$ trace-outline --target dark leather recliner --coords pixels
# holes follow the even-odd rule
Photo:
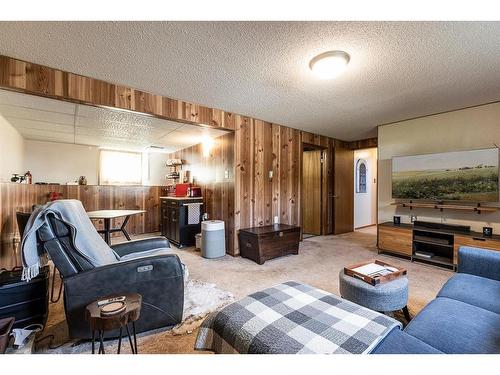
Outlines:
[[[136,324],[137,332],[172,326],[180,323],[182,319],[184,299],[184,284],[183,267],[177,255],[168,252],[164,249],[170,247],[167,238],[159,237],[122,243],[111,247],[118,255],[126,259],[100,267],[94,267],[79,253],[73,244],[70,228],[53,215],[49,215],[49,220],[37,232],[38,244],[47,252],[62,276],[64,287],[64,306],[70,337],[74,339],[90,339],[91,333],[85,315],[86,306],[94,301],[110,295],[131,292],[139,293],[142,297],[143,302],[140,317]],[[106,333],[106,338],[118,336],[118,332]]]

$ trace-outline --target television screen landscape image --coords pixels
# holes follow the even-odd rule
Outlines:
[[[450,152],[434,154],[394,157],[392,161],[392,198],[399,199],[431,200],[444,201],[450,200],[482,202],[497,202],[499,198],[499,148],[477,150]]]

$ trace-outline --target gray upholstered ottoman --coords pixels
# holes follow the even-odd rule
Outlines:
[[[381,312],[389,312],[402,310],[407,321],[411,319],[407,308],[408,294],[408,279],[405,277],[401,277],[394,280],[373,286],[357,278],[344,274],[343,268],[339,273],[339,285],[341,297],[370,309]]]

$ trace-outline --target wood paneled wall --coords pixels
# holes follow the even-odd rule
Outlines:
[[[245,117],[237,117],[236,124],[235,161],[236,165],[235,182],[235,230],[246,228],[273,224],[273,216],[278,216],[281,223],[296,225],[300,225],[300,190],[301,140],[301,131],[266,122]],[[237,235],[235,237],[235,249],[239,248]],[[272,179],[268,174],[272,170]]]
[[[185,164],[182,168],[191,172],[195,184],[201,187],[205,205],[204,209],[209,215],[209,219],[225,220],[226,242],[226,250],[229,254],[234,255],[234,204],[235,200],[234,193],[234,142],[235,136],[234,132],[229,132],[228,134],[215,138],[213,146],[208,156],[203,156],[203,148],[202,144],[198,144],[169,155],[170,158],[177,158],[182,159]]]
[[[131,217],[127,225],[127,229],[130,234],[141,234],[159,231],[160,220],[159,207],[160,186],[98,186],[90,185],[86,186],[60,185],[32,185],[12,183],[0,183],[0,260],[11,263],[15,261],[7,256],[13,249],[12,244],[20,239],[16,218],[16,211],[31,212],[32,205],[47,203],[49,192],[56,192],[61,193],[63,199],[77,199],[81,201],[87,211],[106,209],[139,209],[146,210],[146,213]],[[103,228],[103,223],[99,221],[93,221],[98,230]],[[120,226],[123,221],[123,217],[114,221],[115,226]],[[0,263],[0,267],[5,266]]]
[[[347,142],[346,143],[347,148],[354,150],[369,148],[374,148],[378,146],[378,137],[373,137],[375,138],[371,138],[360,140],[355,141]]]
[[[325,156],[323,164],[323,234],[333,233],[333,224],[335,220],[333,216],[333,182],[332,163],[334,151],[334,139],[242,116],[235,116],[236,133],[235,150],[236,169],[235,178],[235,232],[243,228],[273,224],[276,215],[281,223],[301,226],[302,154],[304,144],[319,146],[325,150]],[[235,250],[238,254],[238,240],[235,234]]]
[[[214,127],[234,129],[233,115],[222,110],[211,108],[185,101],[173,99],[123,86],[28,62],[23,61],[0,55],[0,87],[46,97],[93,105],[113,107],[150,114],[167,119],[207,125]]]
[[[352,231],[352,214],[336,217],[334,213],[345,215],[342,204],[334,210],[334,183],[333,162],[335,155],[334,139],[242,116],[235,115],[235,132],[219,138],[226,139],[224,143],[216,143],[209,158],[202,157],[202,145],[196,145],[174,153],[171,157],[182,158],[187,164],[189,169],[204,191],[205,203],[210,216],[226,221],[226,236],[229,241],[227,245],[228,253],[232,255],[239,255],[238,233],[239,229],[273,224],[276,215],[281,223],[301,226],[302,152],[304,145],[318,146],[324,150],[322,200],[322,233],[326,234]],[[234,169],[234,181],[213,184],[213,179],[217,180],[217,165],[221,175],[225,167]],[[337,163],[345,163],[345,170],[353,168],[353,160],[348,160],[349,154],[343,143],[338,144],[340,154]],[[201,182],[197,176],[206,176],[208,183]],[[344,199],[353,199],[353,191],[351,195],[345,194]],[[233,144],[234,160],[229,156]],[[230,206],[232,195],[234,206]],[[226,159],[221,155],[228,155]],[[338,223],[338,228],[333,224]]]
[[[244,116],[206,107],[185,101],[168,98],[127,87],[7,57],[0,55],[0,87],[36,95],[80,103],[112,107],[145,113],[171,120],[234,130],[234,189],[215,182],[213,189],[205,187],[208,202],[207,207],[217,216],[217,209],[228,214],[234,210],[234,227],[230,235],[233,246],[227,249],[238,255],[238,229],[247,227],[273,224],[273,216],[278,216],[281,223],[301,225],[301,198],[302,144],[318,145],[325,149],[326,155],[323,165],[323,224],[323,233],[341,233],[351,231],[353,223],[352,217],[353,195],[353,178],[349,178],[349,170],[353,171],[353,156],[348,144],[326,137]],[[191,157],[197,163],[195,154],[199,153],[200,146],[195,146],[191,151]],[[234,194],[234,208],[230,207],[230,194]],[[340,191],[344,202],[339,203],[339,198],[333,199]],[[269,171],[273,172],[273,177],[269,178]],[[216,163],[215,157],[210,163]],[[219,199],[225,194],[227,198]]]

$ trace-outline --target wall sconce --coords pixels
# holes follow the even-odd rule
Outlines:
[[[210,156],[210,153],[214,145],[214,139],[207,137],[202,141],[202,152],[204,157],[206,157]]]

